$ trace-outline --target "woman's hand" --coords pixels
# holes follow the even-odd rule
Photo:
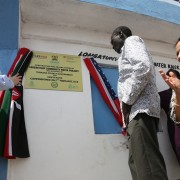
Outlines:
[[[19,75],[19,73],[15,74],[17,75],[11,76],[10,74],[9,78],[13,81],[15,87],[17,84],[20,84],[22,80],[22,76]]]

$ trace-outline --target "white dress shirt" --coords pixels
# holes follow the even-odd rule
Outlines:
[[[123,102],[129,105],[132,105],[129,120],[130,121],[139,113],[145,113],[151,116],[155,117],[160,118],[160,99],[157,88],[156,83],[155,70],[153,61],[145,46],[144,41],[140,37],[136,36],[131,36],[126,39],[119,59],[118,60],[119,69],[118,90],[118,96],[121,102]]]
[[[10,89],[14,87],[14,84],[12,80],[10,79],[5,75],[0,75],[0,90],[5,90]]]

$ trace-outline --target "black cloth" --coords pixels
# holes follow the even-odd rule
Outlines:
[[[176,155],[177,159],[180,165],[180,127],[178,126],[171,120],[170,115],[170,105],[172,94],[172,89],[168,89],[163,91],[162,91],[159,93],[161,102],[161,108],[164,109],[165,112],[167,116],[167,127],[170,141],[173,149]]]

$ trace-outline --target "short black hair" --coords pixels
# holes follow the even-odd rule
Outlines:
[[[180,74],[177,70],[171,69],[169,69],[166,73],[167,76],[171,76],[168,74],[171,72],[173,72],[178,79],[180,79]]]
[[[127,37],[132,36],[132,32],[131,31],[128,27],[124,26],[120,26],[116,28],[113,32],[111,36],[111,44],[113,44],[113,40],[115,36],[117,36],[122,37],[120,36],[125,35]]]

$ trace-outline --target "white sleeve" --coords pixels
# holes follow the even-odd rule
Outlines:
[[[10,89],[14,87],[14,84],[12,80],[10,79],[5,75],[0,75],[0,90],[5,90]]]
[[[120,73],[121,77],[119,79],[119,89],[118,91],[120,92],[121,100],[125,103],[131,105],[136,101],[140,94],[144,89],[148,82],[151,75],[151,66],[152,62],[151,62],[149,54],[146,49],[145,45],[143,41],[140,37],[136,36],[132,36],[126,40],[124,47],[124,51],[122,56],[123,70],[122,68]]]

